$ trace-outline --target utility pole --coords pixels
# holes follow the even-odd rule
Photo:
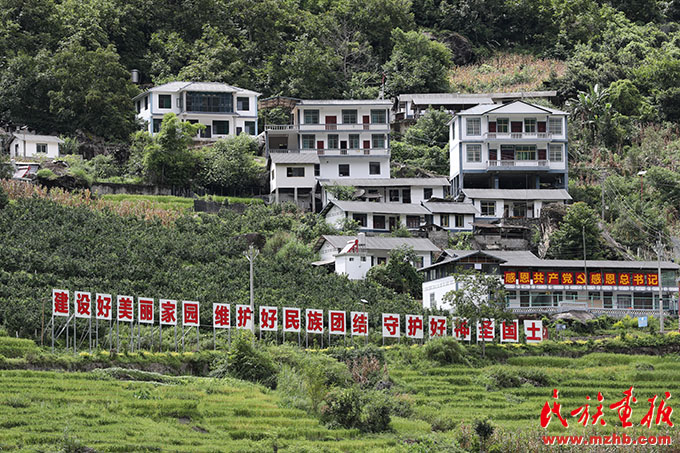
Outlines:
[[[658,275],[658,282],[659,302],[658,300],[659,308],[660,334],[664,334],[664,319],[663,306],[662,291],[661,268],[661,259],[662,243],[660,239],[661,235],[659,233],[659,239],[657,242],[655,250],[657,253]]]
[[[251,324],[252,332],[254,335],[255,327],[254,296],[254,273],[253,264],[255,259],[259,254],[259,250],[255,249],[251,244],[246,252],[244,252],[244,257],[245,255],[249,262],[250,282],[250,302],[251,314],[253,321]]]
[[[582,230],[583,252],[583,260],[584,268],[586,283],[585,285],[587,290],[588,277],[587,264],[586,242],[585,237],[585,225],[586,224],[582,225]]]

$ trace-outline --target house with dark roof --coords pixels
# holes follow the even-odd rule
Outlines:
[[[503,282],[507,295],[507,307],[515,313],[551,313],[573,310],[583,310],[615,317],[657,315],[659,308],[659,293],[662,294],[663,309],[670,312],[678,312],[678,273],[680,267],[674,262],[598,260],[548,260],[539,258],[529,251],[451,250],[447,249],[434,264],[419,269],[424,275],[423,290],[423,307],[450,309],[451,305],[444,300],[447,293],[460,288],[455,276],[462,268],[497,276]]]
[[[159,133],[163,116],[168,113],[174,113],[183,121],[203,124],[205,127],[195,139],[202,141],[209,141],[244,133],[253,136],[257,135],[258,114],[257,110],[259,93],[223,83],[211,82],[198,82],[176,81],[153,87],[136,96],[133,100],[138,118],[147,124],[147,130],[152,134]]]
[[[543,204],[548,201],[563,203],[569,200],[567,179],[568,173],[567,113],[551,108],[520,101],[504,104],[481,104],[457,113],[450,122],[450,176],[453,194],[470,199],[480,211],[481,218],[525,217],[538,217]]]
[[[391,251],[400,248],[407,248],[413,251],[416,257],[412,264],[418,268],[430,265],[441,250],[426,238],[410,238],[367,236],[362,233],[356,236],[324,235],[317,242],[314,248],[315,252],[319,253],[319,260],[312,264],[319,266],[327,266],[333,269],[337,274],[346,275],[351,279],[363,279],[370,268],[374,266],[387,263]]]

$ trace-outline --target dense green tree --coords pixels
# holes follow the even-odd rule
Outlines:
[[[429,38],[421,33],[416,31],[405,32],[398,28],[392,31],[392,40],[394,44],[390,58],[383,67],[387,77],[386,90],[388,94],[394,96],[408,92],[446,92],[449,86],[448,73],[452,63],[450,50],[442,44]]]
[[[552,234],[548,251],[548,255],[553,258],[564,259],[584,259],[584,237],[585,239],[585,247],[588,259],[606,259],[606,247],[603,241],[596,211],[583,202],[578,202],[568,207],[566,215],[560,224],[559,229]]]
[[[422,276],[414,267],[417,257],[411,248],[404,247],[404,248],[395,249],[390,252],[388,260],[386,264],[372,267],[368,272],[366,277],[369,282],[373,282],[402,294],[409,294],[416,299],[422,298]]]
[[[444,146],[448,144],[449,138],[449,123],[451,119],[451,115],[443,109],[435,110],[430,107],[426,113],[417,120],[416,124],[408,128],[404,136],[404,141],[409,144],[414,145],[439,146]]]
[[[175,114],[169,113],[163,117],[160,131],[144,149],[144,163],[145,173],[150,181],[157,184],[184,187],[188,187],[195,176],[199,163],[199,156],[189,148],[202,125],[180,121]]]
[[[256,185],[258,176],[263,170],[254,162],[254,156],[258,149],[256,140],[245,134],[237,136],[219,140],[204,153],[203,164],[199,178],[199,183],[213,190],[224,190],[234,193],[242,188]]]

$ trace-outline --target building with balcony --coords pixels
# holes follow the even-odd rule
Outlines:
[[[311,211],[315,209],[316,192],[317,184],[316,176],[319,168],[319,159],[316,153],[273,153],[268,160],[268,166],[271,192],[274,203],[291,202],[305,210]]]
[[[402,94],[398,96],[393,108],[393,129],[399,133],[403,133],[431,108],[436,110],[443,109],[452,115],[480,104],[500,104],[523,100],[541,99],[554,100],[557,96],[557,91],[532,91],[528,92],[488,93],[469,94],[463,93],[424,93]]]
[[[361,178],[339,179],[323,179],[319,180],[321,191],[321,198],[323,206],[335,199],[332,193],[332,188],[336,186],[352,187],[356,189],[355,196],[357,200],[364,201],[405,203],[414,203],[419,204],[432,198],[445,198],[449,192],[449,182],[447,178]]]
[[[352,280],[364,279],[369,269],[377,265],[386,264],[389,259],[390,252],[399,248],[409,248],[415,253],[415,260],[412,264],[417,268],[430,265],[434,259],[441,251],[430,240],[423,238],[366,237],[363,233],[355,236],[323,235],[317,242],[314,248],[315,252],[319,253],[320,260],[312,263],[317,266],[327,266],[333,269],[338,275],[345,275]]]
[[[604,314],[615,317],[657,315],[659,307],[659,288],[660,284],[664,311],[678,312],[678,265],[672,262],[596,260],[548,260],[540,259],[528,251],[446,250],[433,265],[421,268],[424,277],[423,290],[423,304],[425,308],[435,308],[447,310],[453,308],[443,299],[446,293],[461,288],[454,275],[461,269],[473,270],[495,276],[502,280],[506,292],[508,309],[516,313],[553,313],[572,310],[590,311],[597,315]],[[660,280],[658,269],[659,265],[661,269]]]
[[[247,134],[256,137],[258,128],[257,104],[260,93],[216,82],[170,82],[150,89],[140,94],[133,99],[138,118],[145,122],[147,130],[153,135],[160,131],[163,116],[168,113],[174,113],[183,121],[203,124],[205,127],[195,139],[202,141],[212,141],[232,135]]]
[[[480,200],[483,196],[488,207],[493,200],[496,206],[493,210],[477,206],[483,217],[527,217],[532,212],[528,205],[533,204],[535,217],[539,214],[542,201],[558,198],[563,202],[568,199],[566,192],[568,185],[568,169],[567,114],[561,111],[520,101],[505,104],[483,104],[458,112],[450,122],[450,175],[453,194],[467,196],[474,200]],[[473,195],[468,189],[476,191]],[[481,189],[486,189],[485,196]]]

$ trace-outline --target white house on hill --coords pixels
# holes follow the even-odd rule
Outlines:
[[[421,238],[368,237],[360,233],[358,236],[325,235],[320,238],[315,247],[315,251],[319,253],[320,260],[313,264],[318,265],[332,266],[337,274],[346,275],[353,280],[363,279],[370,268],[377,265],[386,263],[392,250],[405,247],[412,249],[416,256],[416,262],[412,263],[415,267],[420,268],[431,265],[435,256],[441,251],[430,240]]]
[[[13,135],[9,143],[10,158],[25,158],[39,156],[46,156],[52,158],[58,157],[60,153],[59,146],[65,142],[58,137],[47,135],[39,135],[17,132]]]
[[[222,83],[210,82],[181,82],[177,81],[156,86],[140,94],[133,99],[138,118],[147,123],[147,130],[152,134],[159,132],[164,114],[174,113],[183,121],[205,124],[205,129],[199,133],[197,140],[213,140],[243,133],[253,136],[257,135],[257,103],[260,93]]]
[[[359,191],[356,195],[359,200],[368,201],[406,203],[414,203],[418,204],[433,198],[444,198],[449,193],[449,182],[447,178],[438,177],[434,178],[360,178],[320,180],[322,201],[323,206],[336,198],[326,189],[335,186],[352,186]]]
[[[291,202],[306,210],[314,210],[315,197],[319,164],[319,157],[314,153],[276,153],[271,155],[268,161],[269,168],[270,188],[276,203]]]

